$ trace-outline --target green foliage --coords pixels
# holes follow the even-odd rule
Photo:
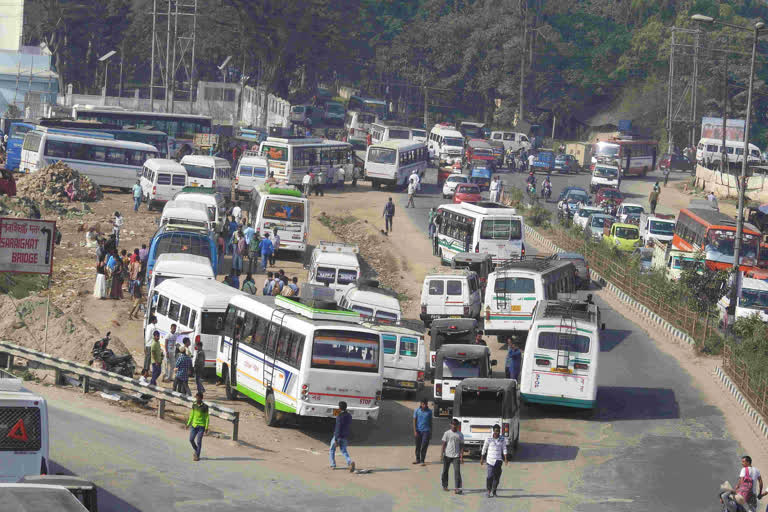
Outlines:
[[[549,224],[551,216],[551,212],[536,202],[533,206],[525,211],[525,215],[527,220],[531,225],[536,226],[544,226]]]
[[[704,262],[704,254],[698,253],[695,258],[696,262],[684,266],[679,281],[680,285],[684,287],[689,291],[691,298],[690,303],[702,312],[711,312],[719,300],[721,298],[729,292],[730,287],[728,283],[729,275],[727,271],[722,271],[713,270],[707,267]]]
[[[768,328],[756,313],[746,318],[740,318],[736,320],[733,326],[734,339],[729,340],[729,344],[736,359],[746,363],[751,382],[756,383],[768,381]]]

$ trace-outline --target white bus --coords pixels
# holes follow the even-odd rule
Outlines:
[[[464,136],[451,125],[443,123],[435,125],[430,132],[428,146],[439,163],[449,165],[458,162],[462,162],[464,150]]]
[[[226,159],[218,157],[203,155],[186,155],[181,159],[180,164],[186,169],[188,178],[187,179],[188,186],[200,188],[210,188],[221,194],[227,200],[231,199],[232,185],[232,172],[230,164]]]
[[[600,309],[590,301],[544,301],[539,307],[527,338],[520,379],[521,398],[527,403],[538,403],[590,409],[596,405],[600,347],[600,331],[605,327],[600,321]]]
[[[260,185],[253,190],[251,195],[249,219],[254,229],[262,234],[269,233],[273,240],[274,232],[277,228],[280,239],[279,251],[293,251],[302,253],[306,250],[310,229],[310,215],[309,200],[301,195],[299,191],[292,187],[287,187]]]
[[[507,207],[499,203],[482,201],[472,203],[446,204],[438,207],[438,229],[433,239],[435,254],[439,255],[443,263],[450,263],[454,255],[461,252],[477,252],[491,254],[494,264],[511,259],[521,259],[525,256],[524,223],[522,216],[517,215],[515,209]]]
[[[46,402],[44,398],[27,390],[22,387],[22,380],[9,373],[0,370],[0,423],[4,426],[3,433],[0,437],[0,483],[15,483],[25,476],[47,474],[50,470],[49,447],[49,428]]]
[[[147,144],[119,140],[84,137],[59,133],[48,133],[35,130],[26,134],[22,148],[20,170],[25,173],[32,173],[60,161],[93,180],[97,185],[129,189],[134,185],[141,174],[146,160],[158,157],[157,149]]]
[[[528,259],[520,261],[510,261],[499,265],[488,277],[484,301],[484,333],[492,335],[498,335],[500,343],[513,336],[527,332],[530,328],[537,306],[541,301],[557,299],[560,293],[576,293],[576,268],[570,261],[545,259]]]
[[[407,141],[411,140],[411,131],[408,127],[392,125],[380,123],[375,123],[371,125],[370,132],[372,143],[376,144],[390,140],[403,140]]]
[[[415,171],[421,178],[426,171],[428,158],[427,148],[424,143],[410,141],[390,140],[379,143],[375,143],[367,148],[365,164],[365,177],[372,182],[372,186],[376,188],[382,184],[394,186],[405,186],[410,175]]]
[[[380,334],[359,324],[361,319],[358,313],[335,308],[334,303],[282,297],[256,297],[236,296],[231,299],[227,312],[224,334],[220,339],[216,365],[216,374],[224,380],[226,396],[232,401],[240,393],[264,405],[266,425],[275,426],[287,415],[331,418],[339,414],[338,401],[346,401],[353,420],[376,420],[379,414],[383,381],[383,365]],[[318,290],[306,284],[302,288],[302,296],[307,296]]]
[[[303,138],[285,138],[269,137],[260,145],[260,154],[268,159],[270,171],[274,172],[275,181],[296,185],[301,184],[303,177],[309,172],[319,173],[324,172],[326,179],[335,175],[335,171],[340,167],[344,168],[346,176],[351,177],[353,168],[352,157],[352,145],[345,142],[334,141],[311,137]],[[333,170],[334,174],[329,173]]]
[[[367,137],[370,132],[370,127],[372,123],[376,122],[377,117],[374,113],[351,111],[347,111],[345,118],[346,141],[355,146],[361,146],[365,147],[367,143]]]

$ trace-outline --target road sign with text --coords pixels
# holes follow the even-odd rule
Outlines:
[[[0,272],[51,274],[52,270],[56,225],[55,221],[14,218],[0,218]]]

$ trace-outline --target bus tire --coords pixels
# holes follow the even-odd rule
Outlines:
[[[267,426],[274,427],[278,425],[278,415],[275,404],[274,393],[268,391],[265,401],[264,410],[265,422]]]
[[[231,385],[231,379],[228,367],[224,366],[222,369],[225,375],[225,395],[228,400],[237,400],[238,396],[238,392]]]

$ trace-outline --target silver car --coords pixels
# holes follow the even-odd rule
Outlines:
[[[588,218],[585,230],[594,240],[601,240],[603,237],[604,228],[607,222],[612,223],[616,221],[615,217],[605,214],[593,214]]]

